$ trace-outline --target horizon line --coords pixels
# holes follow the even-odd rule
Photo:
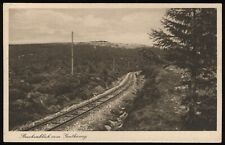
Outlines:
[[[74,44],[78,43],[82,43],[95,42],[99,42],[103,41],[101,42],[117,43],[120,44],[118,43],[123,44],[131,44],[136,45],[134,44],[139,45],[143,45],[151,47],[153,47],[153,45],[141,43],[133,43],[119,42],[113,42],[105,40],[92,40],[90,41],[85,41],[73,42]],[[9,42],[8,46],[9,45],[24,45],[28,44],[26,45],[31,44],[52,44],[56,43],[54,44],[64,43],[68,43],[68,44],[72,42],[21,42],[23,43],[17,42],[18,43],[14,42]]]

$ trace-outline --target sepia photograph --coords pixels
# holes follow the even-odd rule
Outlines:
[[[166,5],[160,4],[27,4],[4,4],[4,46],[3,50],[4,74],[4,140],[9,141],[86,141],[166,141],[221,142],[222,109],[222,6],[218,4],[170,4]]]

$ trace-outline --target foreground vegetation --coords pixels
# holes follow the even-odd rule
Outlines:
[[[216,130],[217,98],[216,81],[217,83],[216,72],[216,33],[216,9],[201,9],[182,8],[178,9],[169,9],[162,21],[162,25],[164,26],[164,30],[154,30],[149,34],[155,43],[155,46],[165,50],[165,59],[170,63],[166,63],[162,66],[158,63],[151,63],[143,72],[147,78],[146,83],[143,89],[139,94],[139,97],[130,112],[130,116],[127,120],[127,123],[123,130]],[[147,59],[146,61],[153,62],[155,60]],[[168,71],[172,69],[173,71]]]
[[[10,125],[10,129],[23,124],[29,121],[33,121],[41,118],[51,113],[57,112],[65,106],[78,103],[84,100],[88,99],[94,95],[99,93],[110,87],[111,83],[119,77],[130,71],[139,70],[142,59],[138,55],[146,48],[132,49],[127,49],[118,47],[114,48],[109,46],[95,45],[91,43],[79,43],[73,46],[75,50],[74,53],[75,59],[74,61],[75,73],[72,77],[70,73],[71,61],[70,57],[71,48],[71,44],[55,43],[57,44],[36,44],[14,45],[10,45],[9,52],[10,57],[9,66],[9,89]],[[154,53],[158,53],[159,50],[152,48]]]

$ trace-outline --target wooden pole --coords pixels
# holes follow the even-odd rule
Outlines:
[[[113,56],[113,72],[115,72],[115,58]]]
[[[71,75],[75,74],[74,73],[74,62],[73,58],[74,60],[73,55],[73,31],[72,33],[72,37],[71,50]]]

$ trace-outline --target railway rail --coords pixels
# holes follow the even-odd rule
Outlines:
[[[131,72],[133,73],[128,73],[125,78],[121,81],[119,85],[114,87],[99,95],[93,99],[90,99],[90,101],[76,108],[70,110],[52,118],[36,124],[34,125],[23,129],[22,131],[53,131],[63,127],[67,125],[69,122],[74,121],[82,117],[86,114],[87,114],[91,111],[111,101],[119,96],[125,91],[129,89],[129,87],[133,85],[135,78],[135,73]]]

